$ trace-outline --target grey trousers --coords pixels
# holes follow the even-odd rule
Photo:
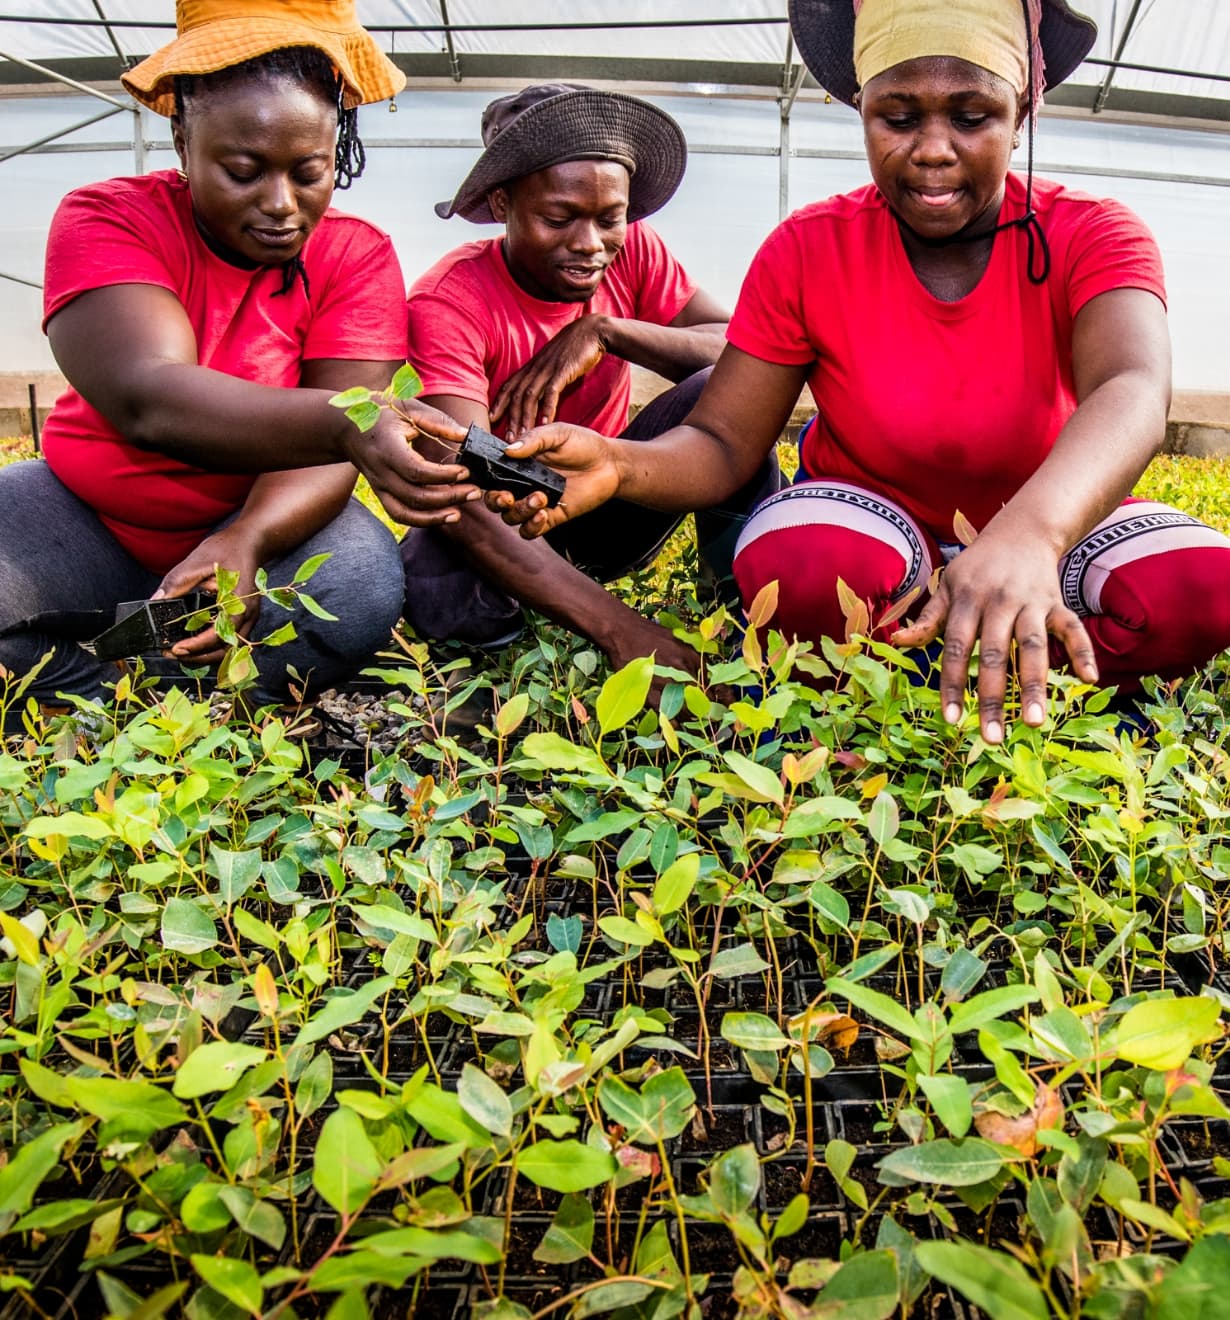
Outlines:
[[[131,558],[88,506],[71,493],[41,460],[0,467],[0,664],[15,674],[25,673],[48,651],[52,658],[37,677],[31,694],[45,700],[60,692],[95,698],[117,677],[114,665],[100,663],[70,638],[57,633],[54,615],[73,611],[110,610],[121,601],[147,598],[157,587],[161,577]],[[260,702],[285,699],[291,667],[316,690],[349,677],[385,643],[401,614],[403,579],[396,538],[353,498],[337,518],[288,554],[265,565],[271,587],[289,584],[300,564],[313,555],[327,552],[331,555],[304,589],[338,620],[330,624],[299,608],[287,612],[265,600],[252,635],[255,640],[292,621],[298,636],[286,645],[253,652],[260,677],[254,694]]]
[[[405,619],[422,638],[455,640],[481,646],[497,647],[517,636],[523,622],[521,604],[474,569],[456,541],[435,529],[410,529],[402,541],[401,551],[406,577]],[[686,515],[653,510],[616,499],[548,533],[545,539],[563,558],[598,582],[609,582],[650,565]],[[736,538],[754,507],[781,488],[782,478],[774,450],[750,482],[717,508],[696,512],[697,545],[702,569],[721,594],[728,583],[731,601],[738,602],[731,568]],[[661,394],[644,407],[623,433],[623,438],[650,443],[653,439],[683,422],[697,402],[712,369],[708,367]]]

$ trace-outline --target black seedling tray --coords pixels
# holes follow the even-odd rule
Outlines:
[[[191,593],[183,597],[124,602],[116,606],[116,622],[88,643],[88,647],[99,660],[110,661],[166,650],[189,635],[184,625],[190,617],[210,607],[214,598],[200,593]]]
[[[506,456],[506,443],[475,425],[470,425],[457,460],[468,469],[471,481],[485,491],[506,490],[519,499],[539,491],[546,496],[548,508],[560,503],[565,483],[565,478],[532,458],[517,459]]]

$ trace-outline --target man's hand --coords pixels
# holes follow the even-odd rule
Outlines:
[[[427,448],[441,459],[463,442],[466,429],[445,414],[413,400],[399,401],[397,411],[385,409],[371,432],[354,432],[346,444],[348,460],[367,478],[379,500],[391,517],[405,525],[424,527],[458,521],[457,505],[481,498],[482,492],[467,481],[468,473],[465,467],[424,456],[418,449]]]
[[[233,620],[237,636],[247,639],[259,616],[261,602],[255,580],[260,561],[257,545],[237,521],[206,538],[184,559],[166,573],[153,598],[180,598],[197,588],[217,592],[216,572],[220,568],[239,573],[235,593],[244,603],[244,613]],[[168,653],[173,658],[192,664],[219,663],[226,654],[226,646],[211,625],[200,632],[175,644]]]
[[[519,527],[522,538],[533,539],[569,520],[598,507],[618,493],[620,479],[615,442],[596,432],[565,423],[557,423],[531,432],[508,447],[508,456],[512,458],[536,457],[567,478],[563,497],[554,508],[546,508],[546,495],[538,491],[518,501],[508,491],[492,491],[485,496],[488,507],[501,515],[507,524]]]
[[[536,426],[547,425],[555,420],[561,394],[570,385],[594,369],[607,352],[605,337],[606,318],[598,315],[585,315],[565,326],[525,364],[504,382],[491,405],[490,418],[493,425],[507,414],[506,438],[513,440]]]
[[[1078,678],[1094,683],[1098,676],[1092,641],[1078,616],[1064,605],[1058,582],[1058,555],[1040,539],[987,529],[944,570],[937,590],[914,625],[897,631],[892,644],[901,647],[921,647],[943,631],[944,643],[940,691],[944,717],[950,724],[961,721],[969,667],[975,643],[979,645],[978,699],[981,732],[986,743],[1001,743],[1005,729],[1004,700],[1012,641],[1016,641],[1023,720],[1028,726],[1040,726],[1046,718],[1050,635],[1062,641]]]
[[[653,621],[637,616],[631,621],[621,621],[620,631],[604,644],[602,648],[614,672],[640,657],[653,654],[656,667],[680,670],[694,677],[699,673],[700,657],[697,652],[674,636],[672,632]],[[666,685],[670,680],[656,673],[650,691],[650,702],[655,706],[659,703]]]

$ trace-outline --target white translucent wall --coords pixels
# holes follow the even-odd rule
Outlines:
[[[1042,173],[1090,193],[1119,197],[1146,218],[1163,249],[1169,286],[1177,388],[1230,390],[1224,327],[1230,282],[1230,133],[1208,130],[1119,124],[1098,119],[1044,115],[1036,148]],[[775,102],[682,95],[655,100],[680,120],[694,149],[680,194],[652,222],[702,284],[730,306],[755,248],[779,218],[778,110]],[[451,247],[492,230],[435,218],[431,204],[451,195],[477,155],[477,146],[372,145],[367,175],[337,201],[390,231],[410,280]],[[132,151],[83,150],[83,146],[131,141],[132,115],[122,114],[68,138],[73,150],[0,161],[0,271],[40,281],[46,229],[58,199],[73,186],[133,170]],[[867,181],[857,117],[844,107],[801,98],[793,112],[790,204],[794,207]],[[404,93],[395,116],[384,105],[363,111],[362,132],[369,144],[415,139],[476,144],[480,111],[496,90],[465,89]],[[39,330],[39,292],[0,279],[0,371],[33,371],[54,365]],[[75,97],[0,99],[0,153],[106,108],[99,103]],[[147,155],[150,169],[173,166],[165,122],[147,117],[147,133],[162,143]],[[817,151],[853,159],[815,157]]]

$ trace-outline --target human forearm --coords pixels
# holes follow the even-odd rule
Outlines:
[[[476,570],[488,581],[530,608],[585,637],[608,653],[615,647],[621,630],[644,624],[642,618],[555,552],[545,541],[527,541],[480,504],[463,507],[461,520],[444,531]]]
[[[329,406],[330,391],[319,389],[286,389],[264,386],[200,366],[171,363],[153,363],[131,374],[126,387],[109,400],[108,419],[130,443],[205,469],[232,472],[267,472],[276,468],[295,468],[334,463],[347,457],[347,444],[354,445],[358,433],[342,411]]]
[[[293,549],[330,523],[344,508],[354,488],[357,473],[350,464],[336,464],[285,472],[267,473],[258,478],[232,526],[240,529],[256,548],[258,558],[263,561],[275,558]]]
[[[669,380],[678,382],[716,362],[725,345],[725,323],[718,322],[686,326],[667,326],[603,316],[599,320],[598,332],[605,350],[615,356],[652,371]]]
[[[1060,556],[1123,501],[1164,442],[1168,397],[1149,373],[1128,372],[1102,383],[1085,399],[1064,428],[1046,460],[987,528],[1019,528],[1044,539]]]

